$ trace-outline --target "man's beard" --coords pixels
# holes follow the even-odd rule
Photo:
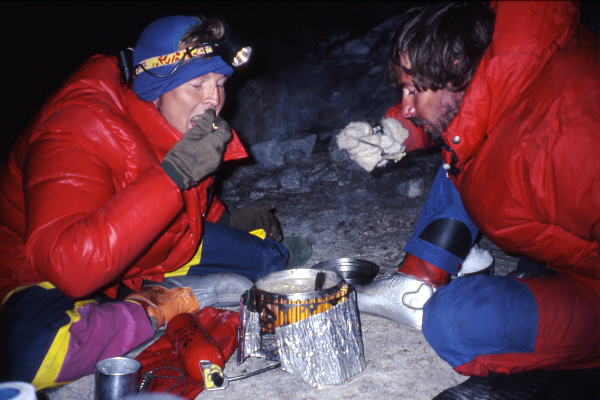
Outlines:
[[[424,119],[419,117],[414,117],[409,120],[416,126],[421,127],[428,136],[437,146],[444,147],[446,146],[444,141],[442,137],[442,132],[436,128]]]
[[[442,134],[450,123],[458,113],[462,100],[462,96],[453,96],[449,102],[443,105],[443,112],[439,119],[439,128],[433,125],[421,117],[414,117],[409,120],[416,126],[420,126],[434,143],[438,146],[443,147],[448,147],[443,139]]]

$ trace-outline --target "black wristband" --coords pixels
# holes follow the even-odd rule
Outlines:
[[[184,185],[183,178],[179,172],[175,169],[171,163],[165,160],[161,163],[161,166],[169,178],[177,185],[180,190],[184,190]]]

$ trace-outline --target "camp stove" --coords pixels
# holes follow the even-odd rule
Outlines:
[[[346,382],[353,376],[366,368],[355,293],[353,286],[348,284],[334,271],[299,269],[292,269],[269,274],[257,280],[254,287],[243,294],[240,301],[240,322],[238,334],[239,342],[237,353],[238,366],[251,356],[279,360],[283,369],[315,387],[320,387]]]

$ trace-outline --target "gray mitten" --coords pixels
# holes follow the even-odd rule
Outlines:
[[[215,117],[215,110],[209,109],[204,112],[204,115],[193,119],[196,125],[189,129],[167,154],[161,165],[167,174],[177,185],[181,190],[191,188],[216,170],[220,164],[223,152],[227,142],[233,137],[229,124],[220,117]]]

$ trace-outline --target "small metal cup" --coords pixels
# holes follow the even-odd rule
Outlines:
[[[128,395],[137,393],[139,384],[141,365],[137,360],[123,357],[116,357],[99,361],[95,366],[95,400],[114,400],[121,399]]]

